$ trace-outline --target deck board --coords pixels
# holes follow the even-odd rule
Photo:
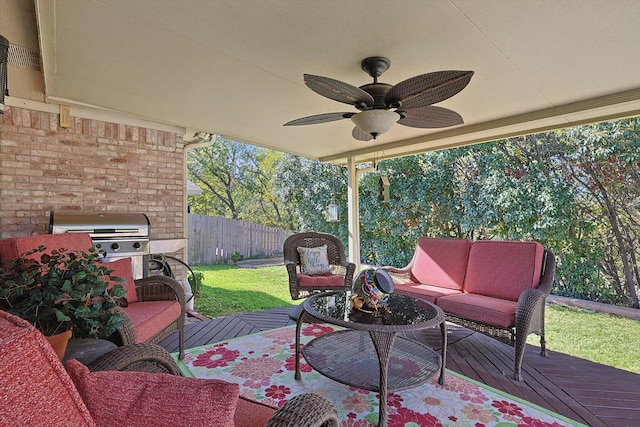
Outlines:
[[[447,368],[492,387],[593,427],[627,427],[640,426],[640,375],[549,350],[549,357],[542,357],[539,353],[539,347],[527,344],[522,368],[523,381],[512,380],[514,349],[507,344],[457,325],[448,324]],[[290,306],[265,311],[228,316],[202,321],[187,323],[185,327],[185,347],[190,348],[296,323],[289,318]],[[430,344],[437,351],[440,347],[440,330],[435,328],[431,330],[411,334],[406,337]],[[159,343],[168,350],[174,353],[178,348],[177,332]]]

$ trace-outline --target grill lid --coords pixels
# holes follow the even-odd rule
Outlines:
[[[91,237],[104,238],[129,238],[133,237],[147,239],[149,238],[149,229],[150,223],[148,217],[142,213],[95,212],[52,212],[50,213],[49,234],[72,233],[89,233]]]

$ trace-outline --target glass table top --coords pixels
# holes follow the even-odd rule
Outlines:
[[[389,294],[388,302],[384,309],[377,313],[363,311],[353,308],[350,300],[351,292],[338,292],[336,293],[327,293],[314,295],[305,300],[303,307],[309,314],[321,320],[351,328],[364,329],[371,329],[364,325],[386,327],[405,327],[417,326],[421,328],[432,326],[439,324],[445,319],[441,309],[426,301],[403,295],[395,294]]]

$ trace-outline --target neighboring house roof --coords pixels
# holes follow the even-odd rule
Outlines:
[[[187,180],[187,194],[190,195],[197,195],[202,194],[202,189],[190,180]]]

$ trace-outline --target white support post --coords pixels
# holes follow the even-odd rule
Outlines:
[[[356,265],[356,274],[360,269],[360,241],[359,218],[358,176],[354,159],[350,156],[348,160],[348,229],[349,235],[348,239],[349,261]]]

